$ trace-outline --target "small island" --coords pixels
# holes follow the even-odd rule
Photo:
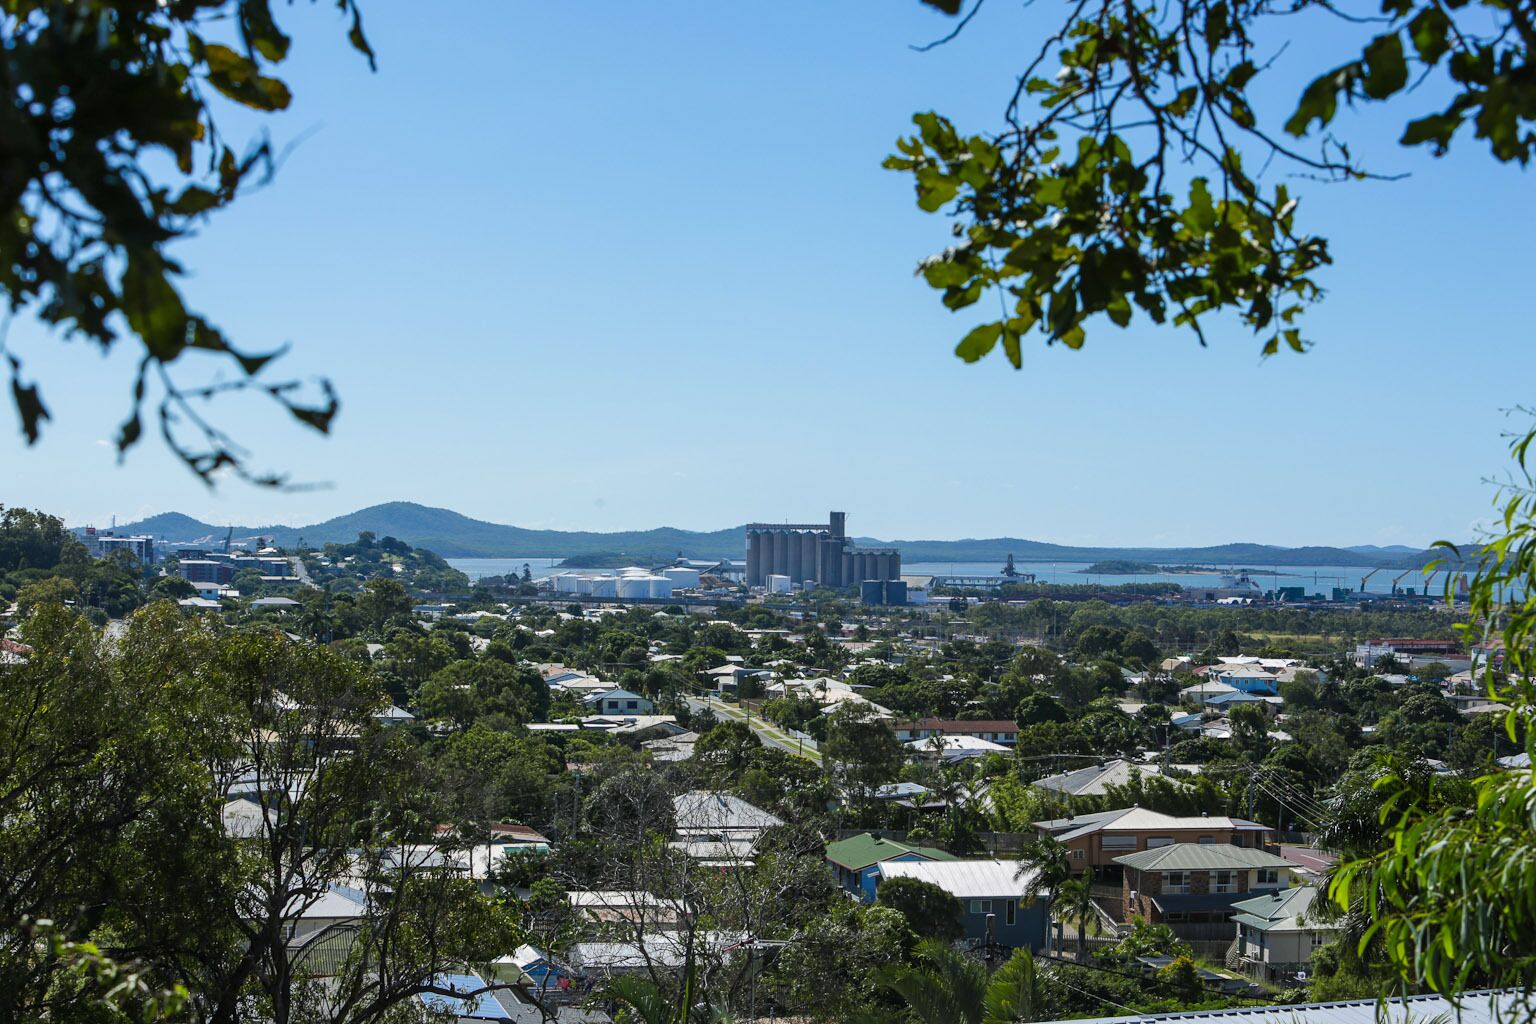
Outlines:
[[[1162,567],[1156,564],[1129,560],[1111,559],[1096,562],[1078,572],[1082,574],[1099,575],[1132,575],[1155,574],[1163,571]]]

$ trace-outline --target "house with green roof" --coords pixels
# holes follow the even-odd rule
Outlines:
[[[1122,893],[1123,920],[1144,919],[1151,923],[1167,923],[1182,939],[1204,940],[1232,934],[1225,927],[1235,914],[1234,905],[1257,894],[1287,889],[1301,882],[1297,864],[1263,850],[1222,843],[1174,843],[1113,858],[1123,868]]]
[[[914,845],[865,833],[830,843],[827,848],[826,858],[840,887],[867,904],[874,901],[879,878],[878,865],[888,862],[937,861],[952,861],[958,858],[937,848]]]
[[[1241,964],[1249,973],[1261,974],[1268,980],[1274,981],[1303,969],[1316,948],[1335,939],[1338,933],[1337,924],[1321,920],[1311,912],[1319,892],[1315,886],[1303,885],[1242,900],[1233,905],[1237,927],[1237,955]]]

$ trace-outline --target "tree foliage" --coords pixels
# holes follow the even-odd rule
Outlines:
[[[967,134],[936,112],[916,114],[917,133],[900,141],[885,166],[912,175],[920,209],[953,215],[955,244],[920,264],[919,273],[952,311],[969,307],[995,291],[1003,311],[965,334],[955,353],[973,363],[1000,346],[1014,368],[1022,366],[1022,342],[1031,332],[1078,349],[1096,317],[1126,328],[1138,310],[1153,323],[1186,326],[1205,344],[1205,324],[1214,313],[1233,312],[1263,340],[1263,352],[1306,349],[1299,316],[1323,294],[1317,275],[1331,260],[1327,240],[1300,220],[1297,196],[1272,178],[1286,171],[1339,182],[1371,176],[1332,129],[1341,106],[1382,102],[1429,80],[1436,87],[1414,93],[1422,114],[1406,124],[1400,141],[1444,153],[1465,123],[1500,162],[1528,162],[1535,139],[1536,79],[1528,59],[1536,31],[1528,5],[1497,0],[1382,0],[1378,17],[1359,17],[1320,0],[1281,4],[1258,0],[1177,0],[1129,5],[1107,0],[1074,0],[1020,75],[999,132]],[[1307,25],[1299,16],[1340,19],[1361,29],[1360,56],[1332,69],[1314,69],[1289,118],[1278,124],[1259,114],[1258,96],[1281,85],[1286,25]],[[960,14],[962,0],[924,0],[951,14]],[[1448,95],[1444,107],[1423,109],[1424,95]]]
[[[291,103],[290,89],[274,72],[288,57],[292,41],[279,27],[268,0],[198,0],[179,4],[142,0],[13,0],[0,7],[5,146],[0,152],[0,283],[12,311],[29,310],[65,338],[83,338],[104,352],[125,341],[135,346],[137,368],[115,444],[121,454],[140,441],[153,391],[155,426],[174,453],[205,481],[224,469],[266,485],[282,479],[250,470],[245,452],[193,403],[233,390],[253,391],[271,399],[299,423],[327,433],[339,406],[329,383],[321,382],[319,401],[303,398],[298,381],[271,382],[261,374],[279,352],[243,350],[187,302],[176,282],[184,269],[170,252],[175,243],[271,173],[275,155],[265,139],[247,148],[221,131],[221,119],[233,105],[264,113],[280,112]],[[25,378],[19,357],[8,355],[12,397],[28,442],[35,443],[50,415],[38,384]],[[172,367],[193,351],[215,356],[230,376],[194,387],[173,375]],[[373,61],[354,0],[337,0],[352,46]]]

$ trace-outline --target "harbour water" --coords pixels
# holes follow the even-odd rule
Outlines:
[[[1271,566],[1249,565],[1215,566],[1208,572],[1125,574],[1090,574],[1088,562],[1019,562],[1015,565],[1020,574],[1033,574],[1039,583],[1116,585],[1130,583],[1172,582],[1185,587],[1219,586],[1221,573],[1247,569],[1251,579],[1263,590],[1300,586],[1309,594],[1329,595],[1335,586],[1361,592],[1361,580],[1369,574],[1364,590],[1370,593],[1391,594],[1395,579],[1398,587],[1424,593],[1425,579],[1421,571],[1385,568],[1375,571],[1357,566],[1302,565],[1298,566]],[[492,575],[520,574],[525,563],[536,580],[561,572],[558,556],[518,556],[503,558],[455,558],[446,560],[473,580]],[[902,574],[912,576],[945,575],[974,576],[1001,576],[1001,562],[923,562],[904,564]],[[1429,583],[1431,594],[1441,594],[1446,575],[1439,573]]]

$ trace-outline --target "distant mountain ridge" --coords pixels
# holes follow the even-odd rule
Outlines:
[[[744,550],[744,526],[705,532],[665,527],[639,531],[604,532],[536,530],[472,519],[454,511],[407,502],[388,502],[307,526],[219,526],[172,511],[117,527],[119,533],[148,534],[168,541],[221,545],[232,529],[236,544],[263,536],[280,546],[351,542],[363,531],[396,538],[449,558],[546,556],[560,558],[601,553],[622,553],[646,560],[667,560],[681,552],[693,558],[742,558]],[[997,562],[1000,566],[1010,553],[1020,562],[1088,562],[1116,559],[1172,564],[1195,564],[1257,568],[1285,565],[1317,565],[1412,568],[1438,557],[1438,553],[1399,546],[1354,548],[1317,546],[1291,548],[1253,543],[1173,548],[1125,547],[1075,547],[1019,538],[1003,537],[941,541],[858,538],[858,543],[896,546],[906,562]]]

